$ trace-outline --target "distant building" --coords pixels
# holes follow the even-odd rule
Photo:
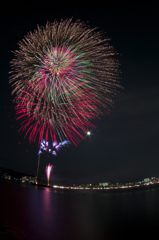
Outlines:
[[[90,187],[92,187],[92,184],[87,184],[88,189]]]
[[[4,174],[4,178],[10,180],[11,180],[12,177],[10,176],[12,175]]]
[[[110,182],[105,182],[103,183],[99,183],[99,186],[102,187],[106,187],[110,186]]]
[[[142,181],[144,181],[144,183],[150,183],[151,179],[150,181],[150,178],[146,178]]]
[[[141,185],[142,183],[142,181],[138,181],[137,183],[136,181],[136,186],[137,184]]]
[[[22,183],[35,183],[35,177],[31,176],[23,176],[22,179]]]
[[[157,181],[156,177],[151,177],[151,179],[152,183],[156,183]]]
[[[116,183],[116,187],[119,188],[123,186],[123,184],[121,183]]]

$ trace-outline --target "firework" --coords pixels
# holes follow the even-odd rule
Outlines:
[[[37,174],[36,176],[38,180],[39,167],[40,161],[40,155],[45,152],[46,152],[55,156],[57,156],[57,153],[64,147],[69,145],[70,144],[69,141],[65,140],[62,142],[58,143],[55,141],[51,143],[47,141],[46,143],[45,139],[44,138],[40,144],[40,148],[38,152],[38,159],[37,170]]]
[[[19,131],[26,131],[25,136],[29,135],[30,142],[35,141],[38,136],[39,145],[44,137],[47,143],[48,136],[52,138],[52,142],[57,141],[57,136],[61,141],[67,139],[76,145],[83,136],[81,132],[87,132],[88,127],[91,128],[96,127],[92,123],[93,119],[99,118],[102,114],[104,109],[108,111],[113,103],[113,98],[119,86],[118,79],[118,62],[115,57],[117,55],[110,43],[110,39],[104,37],[102,33],[85,25],[85,23],[79,21],[73,22],[72,19],[58,21],[52,23],[48,22],[45,27],[38,26],[36,30],[27,34],[19,43],[19,49],[14,52],[15,57],[11,62],[11,69],[12,67],[10,82],[13,88],[12,94],[15,96],[17,119],[23,119]]]
[[[47,165],[45,171],[47,178],[47,184],[49,185],[50,176],[52,171],[53,171],[54,166],[52,164],[51,166],[49,162],[48,167]]]
[[[40,148],[38,152],[38,155],[42,153],[42,152],[46,152],[50,153],[55,156],[57,156],[57,152],[61,150],[61,148],[68,145],[70,143],[66,140],[62,141],[64,142],[57,143],[55,140],[53,143],[49,143],[48,140],[46,143],[45,139],[43,139],[40,145]]]

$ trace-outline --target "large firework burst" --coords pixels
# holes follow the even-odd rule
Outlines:
[[[102,33],[85,25],[85,23],[79,21],[73,22],[71,18],[66,20],[56,21],[52,23],[48,22],[45,27],[38,26],[36,30],[27,34],[19,43],[19,49],[14,52],[15,57],[11,62],[11,69],[12,67],[10,82],[13,88],[12,94],[15,94],[16,108],[17,119],[23,118],[21,130],[25,130],[31,142],[35,140],[38,136],[40,143],[43,137],[47,140],[49,134],[54,142],[57,136],[62,140],[67,139],[76,145],[82,137],[82,131],[86,132],[88,127],[94,127],[91,120],[97,118],[102,114],[104,108],[109,110],[118,85],[118,62],[115,57],[116,53],[110,43],[110,39],[103,37]]]

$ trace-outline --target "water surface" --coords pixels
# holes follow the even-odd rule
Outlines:
[[[39,187],[28,185],[17,185],[12,183],[8,183],[1,180],[0,183],[0,219],[5,226],[11,226],[24,234],[26,240],[48,240],[52,239],[57,240],[86,240],[84,239],[96,240],[117,239],[121,237],[125,239],[135,238],[142,233],[142,237],[156,237],[156,233],[158,233],[159,215],[159,189],[155,189],[132,192],[110,193],[102,193],[99,191],[89,191],[85,190],[81,191],[77,190],[71,191],[59,191],[44,187]]]

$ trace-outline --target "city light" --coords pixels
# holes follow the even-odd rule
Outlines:
[[[94,190],[98,190],[96,191],[105,190],[114,190],[114,191],[118,189],[142,189],[153,188],[158,187],[159,183],[159,177],[149,177],[145,178],[141,181],[134,182],[120,183],[103,182],[97,183],[83,183],[79,184],[63,185],[56,184],[52,185],[49,184],[49,178],[47,184],[46,183],[42,183],[39,185],[43,186],[50,187],[55,189],[59,189],[78,190],[89,190],[87,191]],[[20,181],[23,184],[32,184],[37,186],[38,185],[37,178],[38,177],[26,175],[20,176],[16,173],[14,171],[14,175],[10,174],[10,172],[5,169],[6,170],[2,170],[0,169],[1,170],[0,175],[2,178],[10,181],[12,180],[16,181]],[[50,170],[51,170],[48,166],[52,166],[48,164],[46,171],[47,170],[49,170],[48,174],[50,178]]]

